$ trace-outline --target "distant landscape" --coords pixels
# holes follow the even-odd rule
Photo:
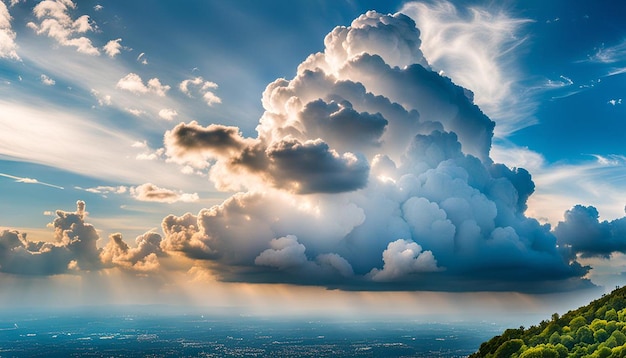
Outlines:
[[[302,357],[464,357],[474,352],[481,343],[504,329],[503,325],[486,322],[473,323],[469,322],[438,323],[423,321],[382,322],[378,321],[346,321],[294,319],[272,319],[260,317],[192,314],[182,315],[127,314],[122,311],[131,309],[118,308],[116,313],[101,314],[85,311],[79,314],[66,312],[58,314],[45,313],[3,314],[0,323],[0,357],[48,357],[52,356],[81,357]]]

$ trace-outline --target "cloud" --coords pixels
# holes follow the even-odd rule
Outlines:
[[[207,160],[216,160],[220,161],[211,174],[219,188],[236,188],[231,181],[227,172],[232,172],[241,179],[235,179],[235,183],[242,183],[242,176],[257,176],[260,181],[267,182],[274,186],[300,193],[325,192],[338,192],[354,190],[364,186],[367,180],[368,166],[364,159],[351,153],[339,154],[321,140],[309,140],[302,142],[294,138],[286,138],[265,148],[262,141],[241,137],[238,128],[215,125],[201,127],[195,121],[188,124],[182,123],[165,134],[166,153],[176,162],[191,164],[200,169],[209,166]]]
[[[147,65],[148,63],[147,59],[145,57],[145,52],[144,54],[143,52],[139,54],[136,60],[138,62],[139,62],[144,65]]]
[[[219,205],[201,211],[197,216],[168,217],[177,222],[175,245],[167,245],[169,251],[213,261],[219,278],[226,281],[281,282],[315,284],[346,289],[393,290],[403,289],[552,291],[584,286],[587,269],[563,257],[548,226],[526,216],[527,201],[536,188],[528,171],[494,163],[490,155],[494,124],[473,102],[472,93],[434,71],[417,47],[420,33],[412,20],[404,15],[384,15],[369,11],[347,27],[338,27],[325,37],[325,51],[307,57],[292,80],[278,79],[268,85],[261,98],[265,111],[257,127],[257,137],[244,137],[238,127],[213,124],[203,127],[196,122],[180,123],[165,134],[164,143],[169,160],[207,172],[218,190],[244,190]],[[348,275],[327,274],[327,263]]]
[[[20,177],[7,174],[3,173],[0,173],[0,177],[4,177],[12,179],[19,183],[33,184],[37,184],[55,188],[63,190],[64,188],[60,186],[43,182],[33,178]]]
[[[609,104],[613,106],[620,105],[622,104],[622,99],[620,98],[618,99],[612,99],[607,102]]]
[[[121,42],[122,40],[123,39],[119,38],[114,40],[110,40],[103,48],[103,49],[107,55],[111,58],[113,58],[121,53],[121,49],[122,47]]]
[[[159,117],[169,121],[173,120],[177,115],[178,117],[178,113],[176,110],[172,109],[167,109],[167,108],[159,111]]]
[[[50,226],[54,228],[54,242],[35,242],[27,240],[26,236],[15,231],[3,230],[0,234],[0,271],[8,273],[27,275],[51,275],[67,273],[75,269],[88,270],[95,270],[99,268],[99,251],[95,245],[99,237],[93,226],[84,222],[86,214],[84,202],[78,200],[76,212],[66,212],[59,209],[56,213],[57,217]]]
[[[52,86],[56,84],[56,81],[47,76],[48,75],[42,74],[40,77],[41,82],[45,85],[48,86]]]
[[[609,64],[626,60],[626,39],[621,42],[605,48],[604,44],[599,48],[597,50],[594,54],[589,56],[588,60],[592,62],[600,63],[605,64]]]
[[[527,202],[536,188],[528,171],[495,163],[490,154],[495,123],[473,102],[473,93],[433,70],[420,50],[420,33],[409,16],[366,13],[347,27],[338,27],[326,36],[324,51],[309,56],[299,67],[292,79],[278,79],[267,85],[262,97],[264,112],[259,120],[256,137],[246,137],[238,127],[216,124],[180,123],[164,134],[164,153],[170,161],[207,175],[218,189],[238,191],[220,204],[201,210],[196,214],[169,215],[160,223],[163,234],[159,242],[153,234],[136,242],[145,249],[138,254],[116,234],[90,261],[73,255],[64,256],[65,267],[87,270],[112,266],[148,272],[161,267],[160,256],[190,259],[211,269],[221,281],[254,282],[277,282],[354,290],[530,291],[548,292],[589,286],[584,277],[589,271],[557,247],[557,237],[544,225],[526,215]],[[129,189],[136,199],[168,202],[196,196],[146,183]],[[118,83],[119,88],[137,93],[149,93],[151,88],[132,72]],[[179,89],[203,88],[206,81],[193,79]],[[139,142],[135,148],[147,148],[147,143]]]
[[[96,186],[98,187],[87,188],[75,187],[75,189],[95,194],[99,194],[103,196],[104,198],[108,194],[123,194],[128,192],[128,187],[124,186]]]
[[[146,183],[129,189],[132,197],[141,201],[160,202],[165,203],[186,202],[194,202],[199,200],[199,197],[197,193],[190,194],[188,193],[177,192],[169,189],[161,188],[151,183]]]
[[[566,251],[575,257],[576,253],[585,256],[583,257],[599,256],[607,258],[614,252],[626,252],[626,217],[613,220],[614,221],[600,221],[598,210],[592,206],[587,206],[577,205],[565,212],[564,221],[559,222],[554,231],[558,244]]]
[[[110,268],[119,268],[124,270],[144,273],[157,271],[161,268],[159,259],[168,255],[161,249],[161,235],[153,232],[146,232],[136,238],[134,248],[124,242],[120,233],[110,235],[109,242],[102,248],[97,248],[97,243],[100,238],[96,229],[90,224],[86,222],[87,215],[85,202],[78,200],[76,212],[57,210],[55,219],[49,226],[54,229],[54,236],[52,241],[29,241],[24,234],[14,230],[0,230],[0,272],[22,275],[46,276],[64,274],[78,274],[82,272],[98,271]]]
[[[431,251],[422,251],[421,246],[414,242],[410,242],[399,238],[399,240],[389,243],[387,249],[383,251],[383,259],[384,265],[382,270],[374,268],[367,276],[376,281],[392,281],[400,278],[404,278],[408,275],[426,272],[435,272],[443,270],[437,266],[437,262],[434,257]]]
[[[198,95],[210,106],[221,103],[221,99],[212,91],[218,88],[218,85],[215,83],[210,81],[206,81],[201,77],[196,77],[194,78],[185,80],[180,83],[179,86],[180,91],[186,95],[192,98],[196,95]]]
[[[116,86],[117,88],[137,94],[143,94],[152,93],[162,97],[164,97],[171,87],[167,85],[162,85],[158,78],[153,78],[147,81],[147,85],[143,83],[143,81],[140,76],[134,73],[130,73],[119,80]]]
[[[460,10],[450,1],[437,1],[436,3],[410,2],[404,4],[400,11],[410,16],[415,20],[420,31],[422,42],[422,50],[430,63],[436,71],[445,70],[445,75],[451,77],[454,82],[471,90],[475,101],[487,115],[499,123],[495,135],[504,136],[534,123],[531,119],[535,107],[531,100],[527,103],[519,98],[530,98],[526,92],[522,97],[519,84],[522,78],[515,64],[517,50],[526,41],[526,37],[520,34],[520,30],[532,20],[510,17],[504,10],[490,9],[475,6]]]
[[[112,99],[111,95],[104,95],[100,94],[100,92],[94,89],[91,89],[91,93],[98,101],[98,105],[101,106],[108,106],[112,105]]]
[[[81,35],[94,30],[93,24],[90,20],[89,16],[83,15],[74,20],[70,15],[70,11],[76,9],[76,4],[70,0],[46,0],[38,3],[33,9],[33,13],[40,23],[30,22],[26,25],[34,30],[40,35],[45,35],[56,40],[61,46],[75,47],[78,52],[90,55],[100,55],[99,51],[87,37]]]
[[[12,30],[11,23],[11,17],[8,9],[4,2],[0,2],[0,58],[19,60],[20,58],[17,52],[17,46],[15,42],[16,37],[16,33]]]
[[[100,256],[102,263],[107,266],[119,267],[124,269],[144,272],[157,271],[160,267],[159,256],[165,256],[160,246],[161,242],[161,235],[153,232],[148,232],[137,237],[135,241],[136,247],[129,247],[124,241],[121,234],[118,233],[110,235],[108,244],[102,249]]]

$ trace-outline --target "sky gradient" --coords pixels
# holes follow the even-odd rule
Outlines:
[[[49,294],[49,304],[189,304],[209,306],[232,305],[274,313],[271,302],[282,299],[288,312],[334,307],[339,312],[373,306],[379,313],[407,308],[427,314],[432,303],[440,312],[454,312],[460,302],[470,302],[479,312],[516,307],[521,311],[554,310],[556,301],[585,303],[589,295],[623,285],[626,262],[624,111],[626,64],[626,30],[621,2],[515,1],[494,5],[491,1],[351,2],[234,1],[125,2],[53,0],[35,1],[0,1],[0,280],[12,289],[0,294],[2,303],[37,304],[42,291]]]

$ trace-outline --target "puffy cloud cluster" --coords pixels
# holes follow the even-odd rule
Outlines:
[[[60,45],[64,46],[75,47],[77,51],[83,53],[91,55],[99,55],[100,51],[92,44],[91,40],[83,35],[89,31],[93,31],[94,28],[88,15],[83,15],[74,20],[69,13],[76,8],[76,4],[71,0],[45,0],[38,3],[33,9],[33,13],[40,23],[30,22],[27,25],[41,35],[45,35],[56,40]]]
[[[114,234],[110,236],[110,242],[103,248],[98,248],[97,243],[100,238],[95,228],[85,221],[87,214],[84,201],[78,201],[76,212],[57,210],[55,219],[50,225],[54,230],[53,241],[29,241],[24,234],[14,230],[6,230],[0,231],[0,272],[22,275],[39,275],[43,276],[101,270],[114,267],[137,272],[155,271],[160,268],[159,257],[167,255],[161,248],[161,235],[152,232],[148,232],[136,238],[136,247],[129,247],[123,240],[121,234]]]
[[[119,80],[116,86],[117,88],[131,92],[138,95],[152,93],[157,95],[163,98],[169,90],[170,86],[161,84],[160,80],[157,78],[152,78],[145,84],[140,76],[134,73],[130,73]]]
[[[185,80],[180,83],[179,86],[180,91],[186,95],[192,98],[194,97],[194,93],[201,96],[208,106],[212,106],[215,104],[221,104],[221,99],[213,91],[218,88],[217,84],[213,82],[204,80],[201,76]]]
[[[17,50],[17,46],[15,42],[16,35],[11,26],[11,17],[9,11],[7,7],[4,3],[0,1],[0,58],[4,59],[8,59],[19,60],[19,57],[16,51]]]
[[[97,233],[93,226],[84,222],[86,214],[84,202],[78,201],[76,212],[67,212],[59,210],[56,213],[57,217],[51,225],[54,229],[54,242],[35,242],[27,240],[26,235],[13,231],[5,230],[0,233],[0,271],[8,273],[32,275],[50,275],[59,274],[78,269],[87,270],[97,269],[99,265],[99,252],[96,243],[99,238]]]
[[[102,250],[100,256],[103,264],[109,266],[115,266],[138,271],[154,271],[160,268],[158,257],[165,255],[160,247],[161,237],[158,233],[150,232],[136,237],[136,247],[130,248],[124,241],[121,234],[118,233],[110,235],[110,241]]]
[[[600,221],[598,212],[596,208],[592,206],[587,206],[577,205],[565,212],[564,221],[559,222],[554,231],[557,238],[557,242],[563,251],[575,258],[579,254],[584,257],[599,256],[608,258],[612,252],[626,252],[626,217],[621,218],[611,221]]]
[[[223,280],[317,284],[350,289],[526,290],[564,289],[584,285],[585,268],[566,260],[557,249],[555,236],[550,232],[550,227],[524,215],[527,199],[535,189],[529,173],[523,169],[511,169],[492,161],[489,154],[495,124],[472,102],[473,94],[432,70],[420,50],[420,34],[413,21],[402,14],[382,15],[370,10],[347,27],[338,27],[325,37],[325,51],[310,56],[300,65],[294,79],[279,79],[268,85],[262,99],[265,111],[257,127],[257,138],[244,137],[237,127],[215,124],[181,123],[165,134],[166,155],[173,161],[206,171],[219,190],[244,190],[215,207],[181,217],[171,216],[164,221],[164,247],[191,257],[213,260]]]

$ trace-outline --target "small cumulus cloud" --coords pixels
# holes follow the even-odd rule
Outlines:
[[[94,47],[90,39],[84,36],[85,33],[94,30],[94,26],[88,15],[83,15],[74,20],[71,16],[70,11],[76,9],[76,4],[70,0],[50,0],[39,2],[33,9],[33,13],[40,23],[30,22],[26,25],[40,35],[46,35],[55,40],[62,46],[75,47],[78,52],[90,55],[100,55],[98,48]]]
[[[43,73],[40,77],[41,82],[45,85],[48,86],[52,86],[56,84],[55,80],[54,80],[46,75],[44,74]]]
[[[16,37],[16,33],[12,30],[11,22],[12,18],[7,7],[4,3],[0,1],[0,58],[8,59],[19,60],[20,58],[17,53],[17,45],[15,41]],[[12,1],[11,6],[14,5]]]
[[[374,268],[367,276],[376,281],[392,281],[405,278],[411,274],[442,271],[443,269],[437,266],[437,262],[431,251],[423,251],[420,245],[414,242],[410,242],[402,239],[389,243],[387,247],[383,252],[383,260],[384,264],[381,270]]]
[[[94,10],[96,11],[100,11],[104,9],[104,7],[102,5],[98,4],[94,6]]]
[[[146,94],[150,93],[155,94],[162,97],[166,95],[168,90],[169,92],[170,86],[161,84],[160,80],[156,78],[149,79],[146,85],[144,83],[140,76],[134,73],[130,73],[119,80],[116,86],[119,90],[120,89],[131,92],[135,94]]]
[[[165,109],[161,109],[158,114],[160,118],[170,121],[174,119],[174,118],[178,116],[178,112],[176,110],[167,108]]]
[[[620,105],[622,104],[622,99],[620,98],[616,99],[612,99],[607,102],[609,104],[613,106]]]
[[[167,203],[184,202],[194,202],[199,200],[199,197],[197,193],[185,193],[159,187],[151,183],[147,183],[131,188],[130,189],[131,196],[136,199],[142,201]]]
[[[111,58],[113,58],[120,54],[121,52],[122,45],[121,44],[122,39],[120,38],[114,40],[110,40],[103,48],[103,49],[107,55]]]
[[[180,91],[186,95],[193,98],[194,96],[198,95],[210,106],[221,103],[221,99],[215,94],[213,90],[217,89],[218,85],[213,82],[204,80],[202,77],[196,77],[194,78],[185,80],[180,83],[179,86]]]

